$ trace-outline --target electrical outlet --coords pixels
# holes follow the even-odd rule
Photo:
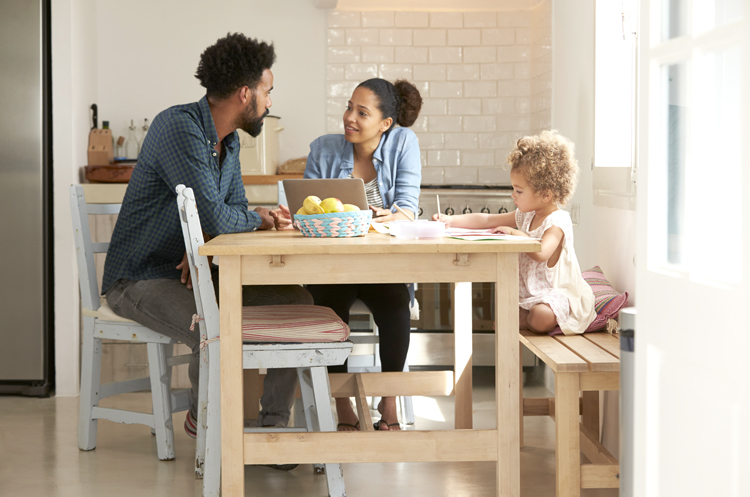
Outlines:
[[[571,218],[573,226],[578,226],[580,223],[580,204],[571,204],[569,213],[570,213]]]

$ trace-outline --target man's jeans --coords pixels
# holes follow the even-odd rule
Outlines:
[[[192,387],[190,393],[190,408],[193,414],[197,413],[200,349],[199,326],[190,331],[192,317],[196,312],[193,290],[188,288],[177,279],[161,279],[133,281],[120,279],[106,293],[108,304],[116,314],[137,322],[157,332],[178,340],[192,349],[193,356],[189,364],[189,377]],[[264,382],[264,392],[261,399],[261,409],[258,419],[258,426],[274,426],[280,422],[286,427],[297,386],[296,369],[269,369]],[[303,287],[294,285],[279,285],[275,286],[243,286],[243,306],[300,304],[313,305],[313,298]],[[215,289],[218,297],[218,267],[212,266],[212,276]]]

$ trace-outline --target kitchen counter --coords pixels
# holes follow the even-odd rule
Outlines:
[[[251,206],[275,207],[278,203],[278,191],[277,182],[284,179],[300,179],[304,176],[301,174],[286,174],[284,175],[255,175],[243,176],[243,183],[245,186],[246,195]],[[87,201],[91,203],[121,203],[123,199],[127,187],[127,183],[88,183],[83,185]]]

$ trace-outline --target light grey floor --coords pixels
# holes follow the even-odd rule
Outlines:
[[[17,397],[0,397],[0,495],[4,497],[44,497],[200,496],[201,482],[193,477],[194,442],[183,431],[184,412],[174,416],[177,460],[165,462],[158,461],[153,439],[147,426],[100,422],[96,451],[82,452],[77,449],[77,398],[36,399]],[[495,463],[392,463],[388,464],[345,464],[344,472],[348,497],[487,497],[495,495]],[[554,422],[545,416],[525,419],[525,446],[521,453],[522,493],[524,497],[554,497]],[[324,477],[314,475],[310,465],[302,465],[291,472],[283,472],[264,467],[245,467],[246,496],[327,496]],[[441,397],[417,397],[415,401],[416,427],[420,429],[451,429],[453,422],[453,399]],[[476,428],[493,428],[495,423],[493,374],[491,368],[477,368],[475,372],[474,421]],[[148,393],[128,394],[124,399],[109,399],[109,405],[151,411]],[[617,490],[583,490],[583,497],[617,497]],[[526,386],[524,395],[534,397],[549,395],[543,387]]]

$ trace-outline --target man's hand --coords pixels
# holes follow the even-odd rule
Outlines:
[[[291,217],[290,212],[287,206],[283,205],[279,205],[279,209],[271,210],[270,213],[274,220],[276,230],[282,230],[293,229]]]
[[[175,269],[181,270],[181,283],[186,284],[188,289],[192,289],[192,284],[191,280],[190,269],[187,256],[187,252],[186,251],[181,262]]]
[[[253,210],[260,215],[262,221],[261,226],[257,229],[262,230],[268,230],[274,228],[275,224],[274,218],[269,210],[269,209],[261,207],[257,207]]]

